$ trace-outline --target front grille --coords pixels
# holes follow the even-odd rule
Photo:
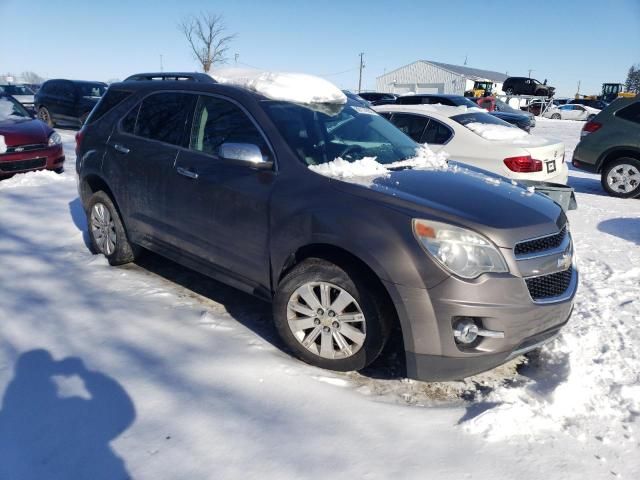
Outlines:
[[[28,145],[24,145],[12,146],[7,147],[5,154],[10,154],[26,152],[45,149],[49,146],[45,144],[32,144]]]
[[[547,299],[559,296],[566,292],[570,285],[573,273],[573,268],[571,267],[567,270],[551,274],[535,277],[525,279],[528,290],[533,300],[538,300]]]
[[[561,244],[567,233],[566,225],[559,233],[535,239],[517,243],[514,251],[516,256],[521,255],[526,255],[556,248]]]
[[[46,158],[38,158],[34,159],[18,161],[4,162],[0,162],[0,172],[9,173],[27,170],[42,168],[46,166]]]

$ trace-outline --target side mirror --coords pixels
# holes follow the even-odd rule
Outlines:
[[[263,157],[259,147],[256,145],[248,143],[239,143],[225,142],[219,148],[219,156],[228,160],[233,160],[241,162],[245,162],[256,168],[271,168],[273,162]]]

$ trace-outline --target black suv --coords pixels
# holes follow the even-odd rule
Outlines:
[[[546,80],[542,83],[535,79],[524,77],[509,77],[504,81],[502,89],[506,95],[530,95],[552,97],[555,92],[555,88],[548,85]]]
[[[566,216],[558,204],[509,181],[458,167],[449,169],[443,159],[429,157],[428,152],[375,112],[356,101],[303,105],[275,99],[226,83],[139,80],[113,84],[77,135],[77,167],[79,191],[87,216],[91,248],[115,265],[133,261],[144,247],[273,303],[274,324],[285,343],[297,356],[317,366],[339,370],[362,369],[378,356],[393,330],[402,334],[409,377],[424,379],[458,379],[498,365],[555,337],[570,315],[578,279]]]
[[[392,93],[374,92],[362,92],[358,94],[358,95],[368,101],[372,105],[374,106],[390,104],[394,104],[399,96],[400,95]]]
[[[104,94],[107,89],[107,84],[100,82],[54,79],[44,82],[36,94],[34,102],[35,108],[38,118],[52,127],[56,125],[76,127],[80,127],[84,122],[93,108]]]

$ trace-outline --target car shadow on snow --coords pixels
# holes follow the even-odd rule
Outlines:
[[[75,225],[82,233],[85,246],[90,249],[90,241],[88,231],[88,226],[87,221],[86,214],[79,197],[69,202],[69,209],[72,220]]]
[[[603,189],[599,178],[594,178],[575,176],[570,175],[568,181],[568,185],[574,189],[576,193],[594,194],[592,195],[608,196]]]
[[[16,361],[14,375],[4,394],[0,416],[0,450],[2,454],[0,465],[0,478],[46,478],[52,480],[74,478],[109,479],[130,478],[124,462],[110,447],[110,443],[133,424],[136,414],[133,402],[122,386],[112,378],[102,373],[87,369],[80,357],[72,357],[56,360],[45,349],[36,349],[21,354]]]
[[[640,246],[640,218],[632,218],[624,217],[622,218],[611,218],[600,222],[597,226],[598,230],[634,243]]]
[[[273,316],[270,304],[258,298],[243,292],[174,262],[150,251],[146,251],[135,263],[140,267],[196,294],[223,305],[231,317],[243,325],[278,349],[291,354],[289,350],[279,337],[273,321]],[[400,379],[406,376],[402,343],[400,331],[398,329],[392,336],[380,356],[369,366],[358,373],[373,379]]]

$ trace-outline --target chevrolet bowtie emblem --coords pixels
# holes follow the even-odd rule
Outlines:
[[[562,269],[566,269],[570,267],[572,263],[572,257],[571,253],[567,252],[565,252],[557,261],[557,267]]]

